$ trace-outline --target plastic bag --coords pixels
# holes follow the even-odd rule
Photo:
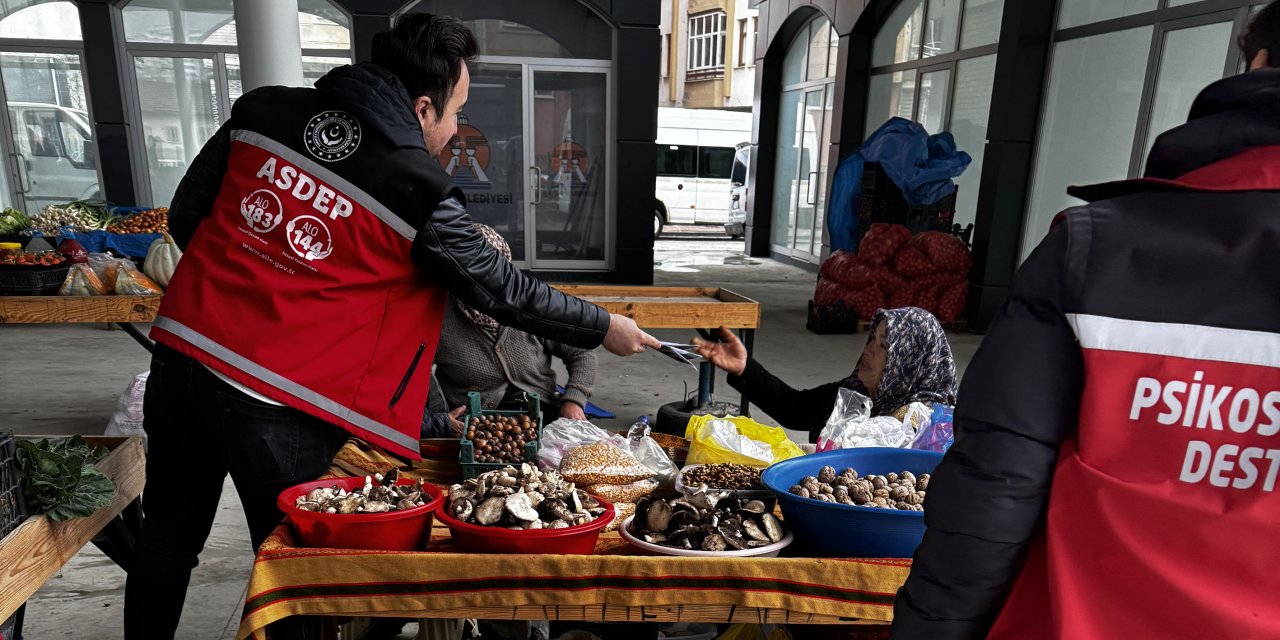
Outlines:
[[[86,265],[74,263],[59,290],[59,295],[68,296],[99,296],[108,294],[106,288],[93,270]]]
[[[618,530],[626,519],[634,515],[636,507],[636,504],[629,502],[613,502],[615,513],[615,518],[601,531],[606,532]]]
[[[802,455],[803,451],[789,439],[783,429],[764,425],[747,418],[738,416],[722,418],[704,415],[691,417],[686,430],[686,438],[691,441],[687,464],[735,463],[760,467]]]
[[[894,413],[894,417],[902,422],[911,429],[913,436],[918,433],[922,429],[928,427],[931,421],[934,410],[932,406],[926,404],[921,402],[914,402],[902,407]]]
[[[115,294],[114,288],[119,267],[122,260],[106,253],[89,253],[87,257],[87,264],[93,271],[96,275],[98,279],[105,287],[107,294]]]
[[[839,388],[836,403],[826,424],[818,435],[816,450],[820,452],[844,447],[839,445],[838,441],[847,433],[855,431],[857,427],[870,418],[872,405],[871,400],[866,396],[849,388]]]
[[[145,390],[150,371],[148,370],[136,375],[119,398],[117,408],[108,423],[103,435],[112,436],[129,436],[138,435],[143,437],[145,447],[146,441],[146,433],[144,429],[143,411]]]
[[[646,479],[635,482],[621,485],[617,484],[599,484],[583,486],[582,490],[590,494],[600,496],[616,505],[620,502],[625,503],[633,503],[653,493],[659,486],[658,481],[651,479]]]
[[[626,451],[611,442],[602,441],[575,448],[564,455],[559,468],[560,473],[565,480],[582,486],[600,484],[610,484],[623,485],[651,478],[655,475],[651,470],[641,464]]]
[[[910,448],[940,452],[944,452],[954,443],[953,422],[953,408],[947,405],[933,402],[930,423],[919,431],[911,443]]]
[[[608,432],[587,421],[581,421],[561,418],[543,427],[538,456],[539,465],[545,470],[558,470],[565,454],[578,447],[602,441],[611,442],[622,447],[624,438]]]
[[[115,293],[119,295],[135,295],[139,296],[160,295],[164,292],[157,284],[148,277],[130,261],[122,260],[118,266],[114,289]]]
[[[630,454],[640,463],[655,473],[657,482],[664,488],[673,488],[679,470],[659,443],[650,436],[651,429],[649,425],[637,423],[629,429],[626,440],[626,447]]]
[[[838,394],[836,405],[826,425],[819,434],[817,451],[865,447],[880,447],[899,448],[907,446],[915,436],[915,428],[892,416],[871,417],[871,401],[864,395],[851,389],[841,388]],[[918,420],[920,416],[908,409],[912,421]]]

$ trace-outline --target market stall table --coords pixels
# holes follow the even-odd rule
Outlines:
[[[152,342],[135,327],[132,323],[149,323],[154,321],[162,296],[134,296],[112,295],[108,296],[0,296],[0,324],[57,324],[80,323],[115,323],[148,350],[152,349]]]
[[[738,331],[749,355],[753,352],[754,332],[760,325],[761,314],[760,303],[726,289],[710,287],[702,288],[686,287],[552,285],[561,291],[590,301],[613,313],[631,318],[643,329],[691,329],[701,331],[705,337],[713,338],[715,330],[721,326]],[[704,361],[699,364],[698,408],[706,407],[714,390],[714,366]],[[749,415],[749,399],[744,393],[740,407],[742,415]]]
[[[300,548],[291,527],[286,521],[258,550],[237,639],[261,638],[266,625],[292,615],[453,619],[544,620],[631,622],[744,622],[764,624],[889,624],[895,596],[910,570],[910,559],[746,558],[692,558],[641,555],[615,532],[602,534],[594,555],[494,555],[461,553],[454,550],[448,529],[437,523],[426,551],[404,552]],[[338,454],[328,477],[381,473],[404,463],[353,439]],[[425,477],[421,470],[401,470],[402,476]]]
[[[42,515],[31,517],[0,541],[0,563],[5,576],[0,582],[0,620],[5,620],[16,611],[51,577],[85,545],[116,520],[117,516],[139,496],[145,483],[145,458],[141,437],[90,437],[85,438],[89,443],[106,447],[112,451],[96,466],[115,483],[116,494],[110,505],[99,510],[87,517],[55,522]]]

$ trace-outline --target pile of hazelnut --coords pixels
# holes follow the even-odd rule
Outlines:
[[[466,435],[473,445],[476,462],[493,463],[518,463],[524,461],[524,451],[526,443],[536,440],[538,436],[537,424],[528,416],[524,415],[516,417],[481,415],[472,419],[468,424]]]

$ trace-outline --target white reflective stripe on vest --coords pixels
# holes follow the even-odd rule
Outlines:
[[[178,337],[239,371],[347,422],[409,450],[416,450],[419,445],[418,439],[401,433],[392,427],[376,421],[324,396],[283,377],[255,363],[188,327],[169,318],[158,317],[153,325]]]
[[[1280,368],[1280,334],[1265,332],[1198,325],[1150,322],[1083,314],[1067,314],[1067,319],[1083,348],[1090,349],[1136,353]]]
[[[285,145],[259,133],[246,130],[234,130],[231,134],[232,140],[252,145],[262,149],[305,171],[311,176],[324,182],[338,191],[343,195],[356,201],[405,238],[413,240],[417,233],[415,229],[376,199],[333,171],[306,157]]]

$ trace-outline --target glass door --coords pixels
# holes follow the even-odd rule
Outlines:
[[[526,93],[528,126],[527,140],[529,192],[528,221],[531,267],[558,269],[602,269],[608,267],[609,255],[610,162],[609,77],[607,68],[529,65],[529,79],[532,90]]]
[[[828,163],[827,154],[830,138],[832,99],[828,84],[808,89],[784,92],[781,113],[779,151],[775,186],[775,205],[779,212],[786,212],[785,216],[774,216],[773,242],[783,254],[816,263],[822,251],[822,235],[825,216],[825,179]]]
[[[225,81],[219,81],[214,55],[149,55],[135,55],[133,59],[141,119],[140,145],[146,155],[152,205],[167,206],[187,168],[203,146],[223,122],[227,109],[224,94]]]
[[[4,200],[0,206],[13,206],[29,213],[35,212],[50,204],[63,203],[81,199],[101,199],[101,193],[96,150],[83,77],[81,55],[77,52],[21,51],[0,51],[0,70],[6,106],[6,140],[10,141],[6,162],[10,179],[0,191]]]

